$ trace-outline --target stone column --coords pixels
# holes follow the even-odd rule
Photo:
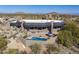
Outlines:
[[[24,23],[22,20],[21,27],[22,31],[24,31],[23,23]]]
[[[53,21],[51,21],[51,32],[53,35]]]

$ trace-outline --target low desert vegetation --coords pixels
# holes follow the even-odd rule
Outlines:
[[[46,47],[46,51],[41,52],[45,54],[57,53],[61,50],[60,49],[56,47],[52,44],[48,44],[44,47]],[[40,54],[40,53],[42,49],[41,45],[39,44],[34,44],[30,46],[30,47],[32,51],[32,53],[36,54]]]
[[[51,44],[48,44],[47,47],[47,53],[50,54],[53,52],[59,52],[60,50],[60,49]]]
[[[73,43],[73,38],[71,32],[66,30],[62,30],[64,31],[60,31],[58,36],[59,40],[58,38],[58,43],[63,45],[67,47],[71,47]]]
[[[30,46],[30,47],[32,51],[32,53],[36,54],[40,53],[41,47],[42,46],[36,43]]]
[[[6,49],[8,43],[6,39],[5,38],[5,37],[0,36],[0,52],[2,53],[3,50]]]
[[[18,49],[7,49],[9,50],[5,53],[10,54],[15,54],[19,53]]]
[[[75,22],[71,22],[67,24],[66,24],[63,29],[64,30],[59,31],[58,38],[58,43],[63,45],[67,47],[71,47],[74,46],[79,47],[79,28],[77,26]]]

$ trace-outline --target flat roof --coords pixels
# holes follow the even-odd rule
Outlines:
[[[65,22],[62,20],[30,20],[22,19],[24,20],[20,20],[28,23],[41,23],[52,22]]]

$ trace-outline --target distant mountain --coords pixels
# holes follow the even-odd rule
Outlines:
[[[13,14],[25,14],[27,13],[21,12],[16,12]]]
[[[60,14],[56,12],[49,12],[51,13],[46,13],[49,14]]]
[[[64,15],[68,15],[75,16],[79,16],[79,13],[61,13],[55,12],[51,12],[46,14],[53,14]]]
[[[68,15],[66,16],[70,15],[75,16],[79,16],[79,13],[63,13],[53,12],[42,14],[43,13],[38,14],[40,13],[30,13],[20,12],[16,12],[14,13],[0,13],[0,15],[4,15],[7,14],[5,15],[9,14],[7,15],[14,14],[25,14],[30,15],[28,14],[33,15],[42,15],[49,14],[53,14],[64,15]]]

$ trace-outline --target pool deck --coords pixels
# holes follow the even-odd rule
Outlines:
[[[26,37],[26,45],[28,46],[29,45],[33,45],[31,44],[37,43],[42,45],[49,44],[54,44],[57,38],[57,36],[53,37],[54,36],[50,37],[46,36],[46,33],[48,33],[48,30],[46,29],[42,30],[31,30],[27,32],[28,36],[28,38],[37,37],[49,38],[45,41],[37,40],[27,39]],[[57,32],[55,31],[54,31],[55,33]]]

